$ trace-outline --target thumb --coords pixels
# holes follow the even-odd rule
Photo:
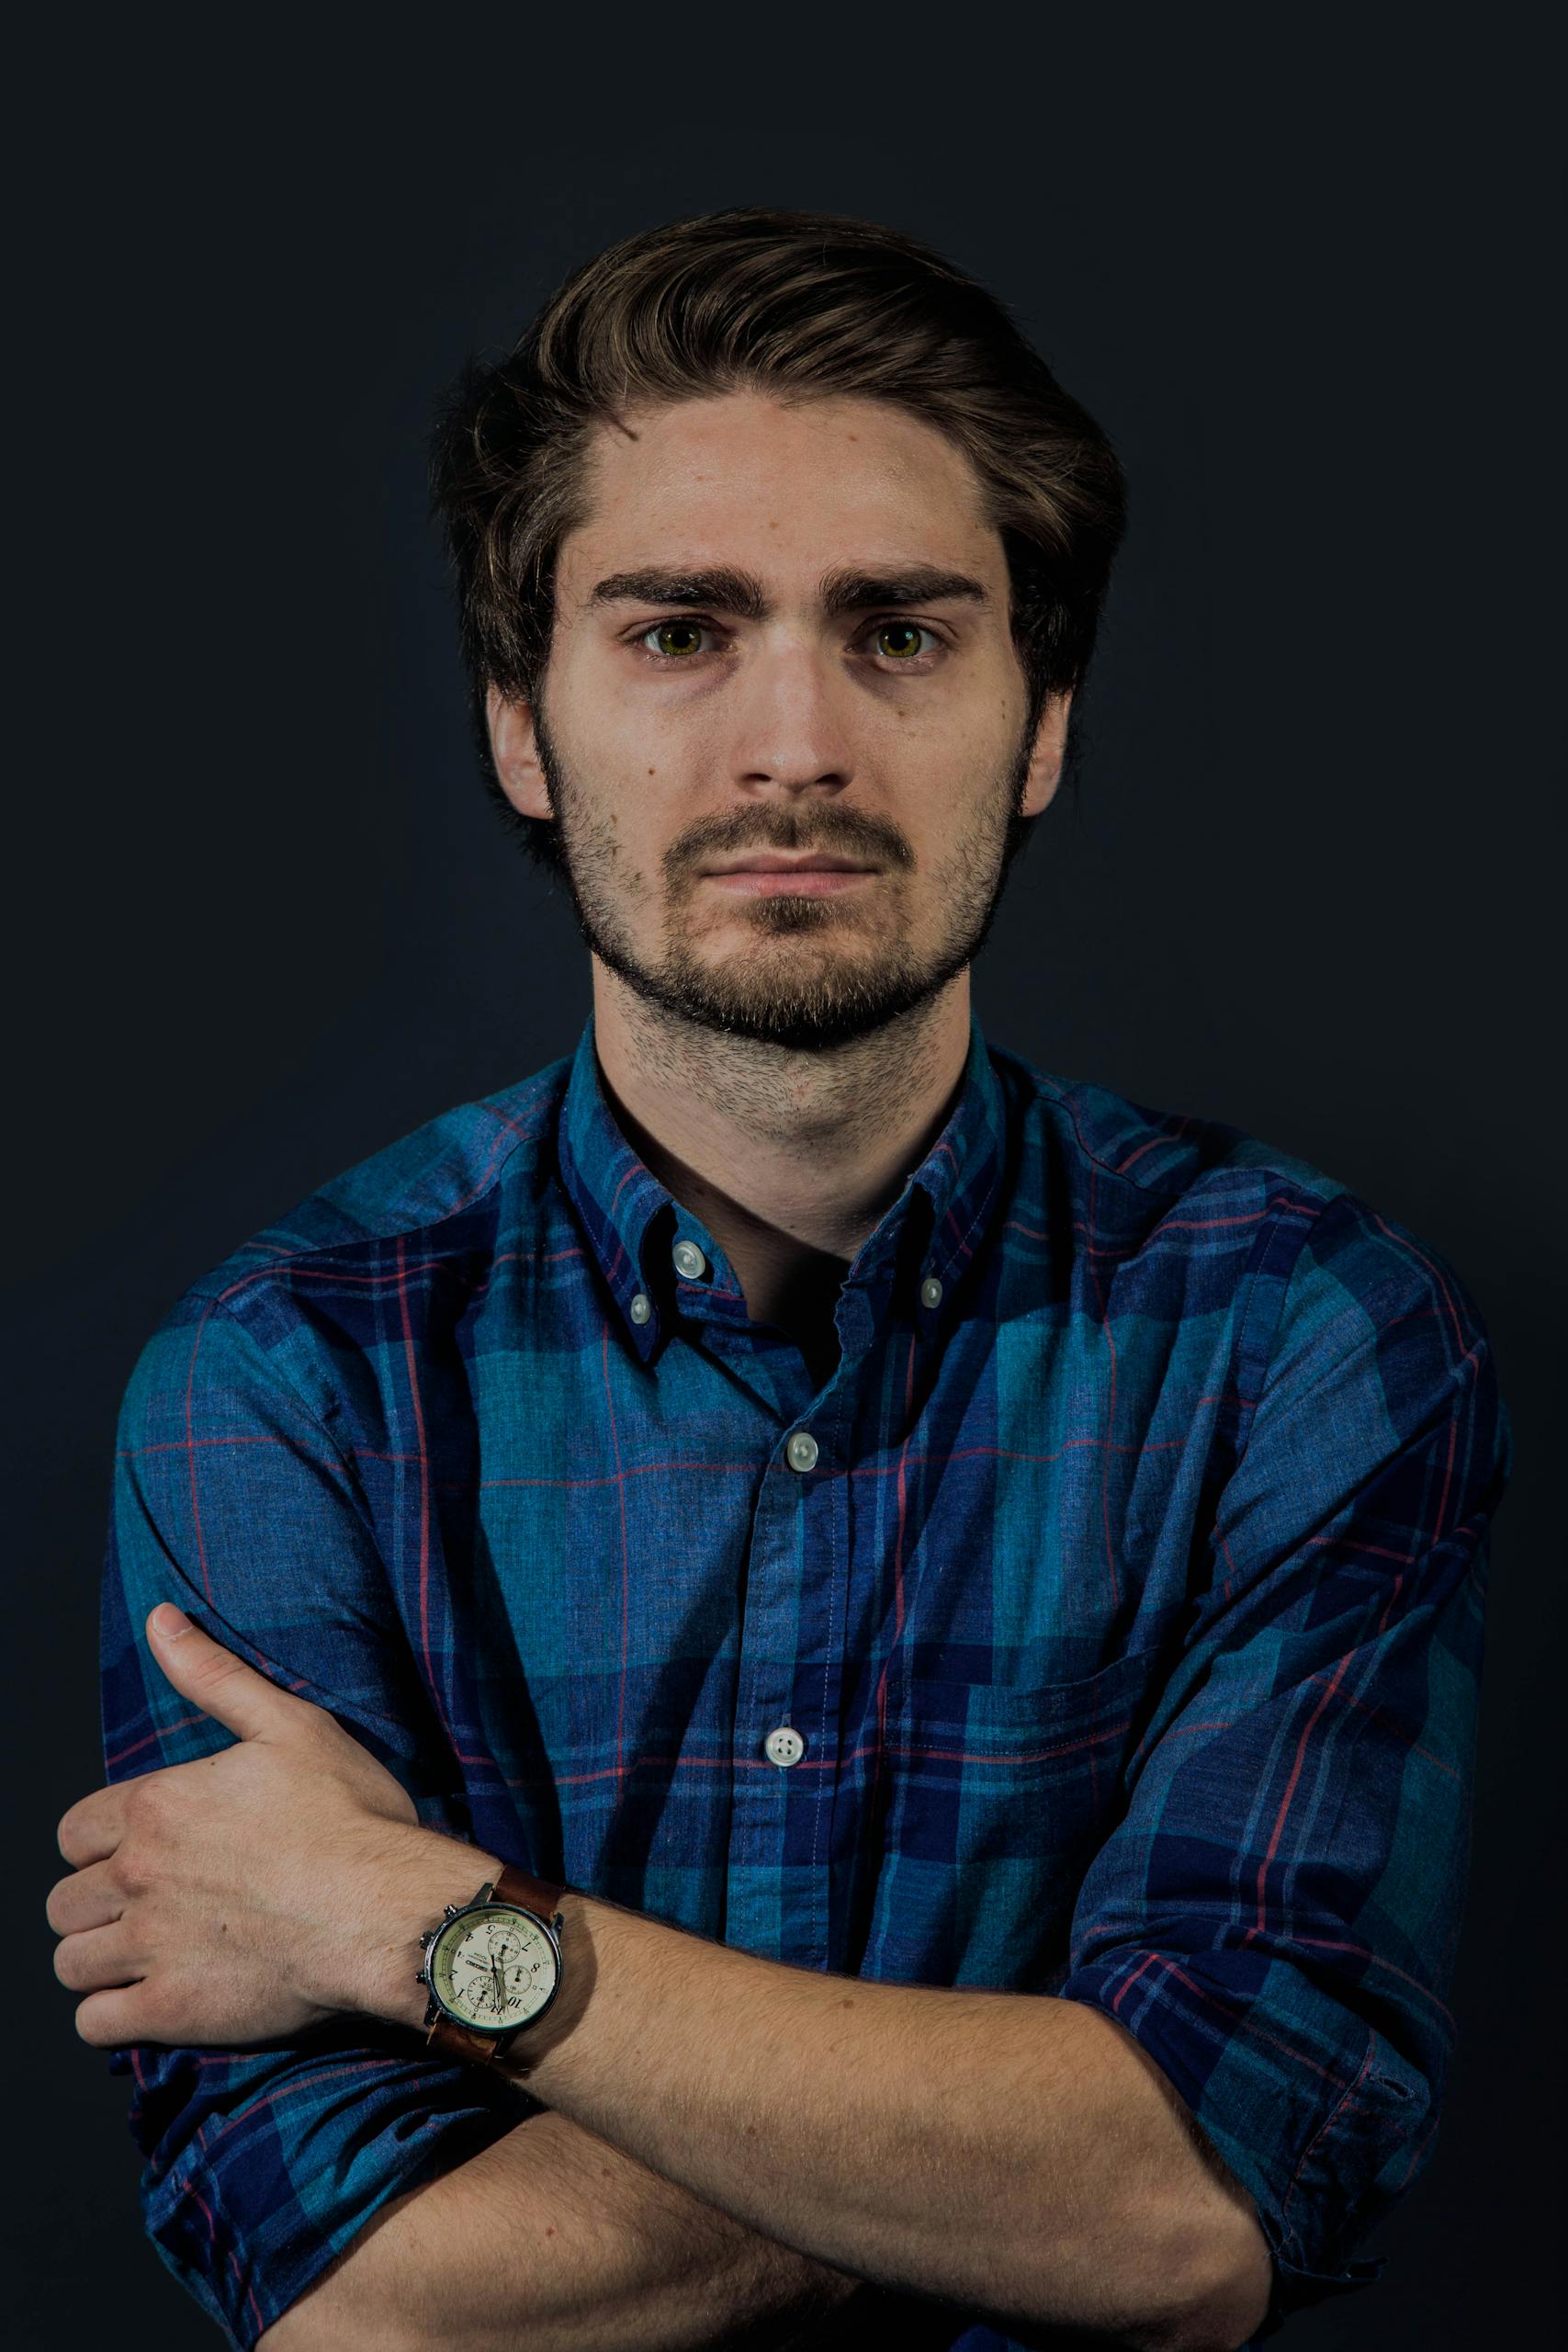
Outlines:
[[[162,1603],[148,1615],[146,1626],[153,1657],[170,1682],[207,1713],[243,1738],[283,1734],[291,1728],[289,1717],[309,1703],[277,1689],[273,1683],[203,1632],[173,1603]]]

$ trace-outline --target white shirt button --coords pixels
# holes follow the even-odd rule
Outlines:
[[[630,1301],[629,1310],[632,1320],[636,1323],[642,1324],[649,1320],[651,1311],[650,1301],[646,1294],[638,1293]]]
[[[818,1458],[818,1446],[813,1436],[807,1430],[796,1430],[789,1439],[786,1448],[786,1455],[791,1466],[798,1472],[804,1473],[813,1469]]]
[[[805,1752],[806,1743],[799,1732],[788,1725],[780,1725],[770,1732],[764,1742],[765,1754],[779,1767],[792,1766],[801,1758]]]
[[[922,1304],[929,1308],[934,1308],[939,1305],[943,1295],[943,1285],[939,1278],[929,1276],[921,1283],[919,1295]]]
[[[678,1273],[689,1280],[698,1280],[707,1272],[707,1262],[702,1250],[693,1242],[682,1239],[674,1245],[672,1252],[673,1262]]]

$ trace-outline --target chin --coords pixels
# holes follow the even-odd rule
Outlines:
[[[804,989],[795,974],[750,971],[739,980],[733,966],[706,968],[684,955],[667,965],[646,992],[689,1021],[718,1033],[796,1052],[825,1052],[872,1035],[929,1000],[950,975],[897,973],[883,962],[871,961],[864,971]]]

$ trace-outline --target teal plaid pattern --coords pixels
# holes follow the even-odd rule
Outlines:
[[[179,1699],[147,1655],[144,1616],[164,1597],[283,1687],[328,1710],[407,1787],[423,1821],[540,1873],[782,1962],[892,1983],[1001,1987],[1097,2005],[1156,2060],[1256,2202],[1276,2269],[1268,2335],[1292,2310],[1377,2275],[1351,2252],[1428,2161],[1455,2040],[1449,1991],[1466,1883],[1489,1528],[1511,1467],[1512,1439],[1484,1325],[1451,1265],[1329,1175],[1222,1122],[1166,1113],[1043,1072],[971,1029],[967,1063],[942,1130],[850,1266],[835,1307],[840,1361],[821,1385],[785,1333],[751,1319],[723,1248],[636,1156],[605,1102],[589,1019],[575,1053],[499,1093],[453,1108],[325,1185],[181,1295],[142,1347],[121,1406],[101,1612],[101,1721],[111,1782],[213,1752],[233,1736]],[[146,2228],[164,2262],[243,2352],[390,2198],[449,2169],[536,2110],[518,2086],[426,2053],[418,2036],[345,2016],[285,2047],[123,2049]],[[976,2313],[953,2312],[932,2342],[983,2352],[1009,2342]],[[799,1760],[780,1766],[763,1743],[785,1725]]]

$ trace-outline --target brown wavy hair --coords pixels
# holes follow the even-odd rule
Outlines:
[[[485,782],[506,825],[547,867],[560,869],[557,829],[520,815],[502,793],[491,759],[486,721],[487,687],[534,703],[549,658],[557,558],[564,537],[589,518],[583,452],[593,426],[637,406],[750,390],[784,398],[858,394],[895,403],[948,436],[970,459],[982,487],[984,514],[1003,538],[1010,581],[1010,625],[1028,688],[1031,736],[1049,694],[1079,687],[1088,668],[1126,513],[1125,477],[1104,430],[1058,383],[998,299],[930,247],[887,226],[848,216],[742,206],[649,228],[598,253],[558,285],[506,357],[467,365],[442,406],[431,445],[432,506],[444,523],[455,577],[472,721]]]

